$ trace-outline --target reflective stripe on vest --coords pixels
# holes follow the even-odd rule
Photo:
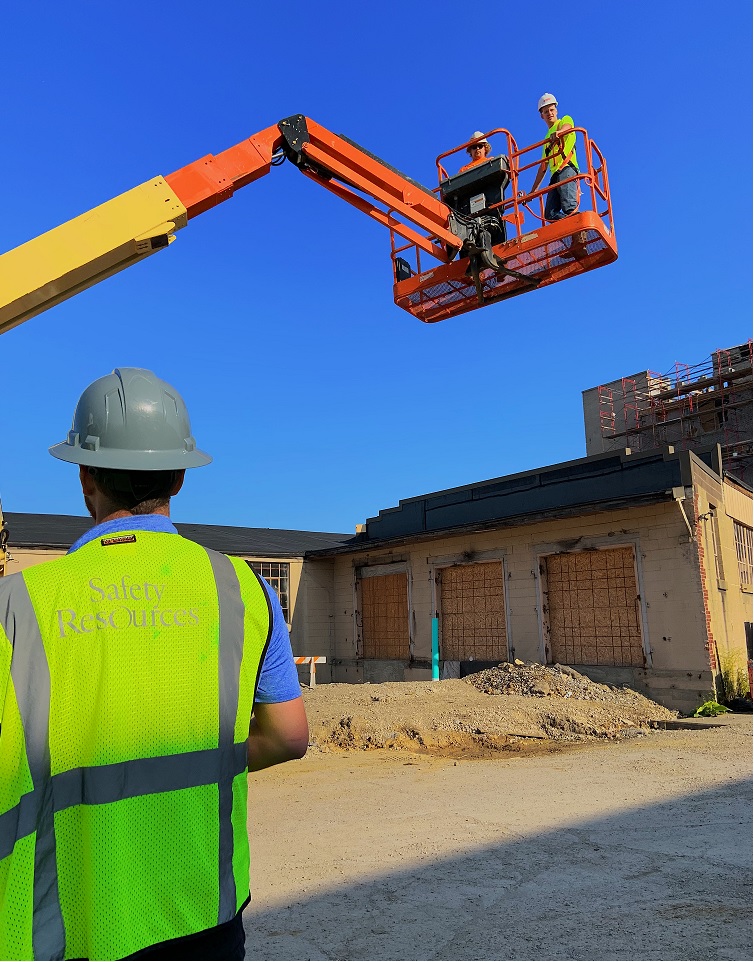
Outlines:
[[[9,640],[24,639],[14,647],[10,671],[21,718],[33,790],[21,796],[17,804],[0,815],[0,860],[11,856],[18,841],[36,834],[34,853],[32,940],[34,959],[64,959],[66,940],[58,883],[54,815],[78,805],[104,805],[128,799],[212,785],[218,785],[219,828],[217,873],[218,899],[217,925],[234,917],[239,900],[234,872],[233,780],[247,770],[247,741],[235,742],[245,633],[245,607],[238,573],[232,561],[219,553],[199,548],[209,560],[217,592],[219,624],[218,637],[218,747],[70,769],[51,775],[50,739],[51,677],[47,654],[29,589],[21,575],[7,579],[0,609],[0,622]],[[267,625],[260,618],[260,634],[253,648],[256,661],[248,665],[257,677],[271,628],[267,595],[253,574],[247,584],[247,595],[253,580],[255,606],[267,606]],[[156,535],[175,539],[178,535]],[[251,699],[247,692],[243,705]]]
[[[236,890],[232,867],[233,836],[232,813],[232,781],[236,773],[234,763],[234,731],[239,695],[240,671],[244,636],[243,609],[238,579],[231,563],[224,555],[211,551],[209,555],[218,592],[220,622],[219,639],[219,747],[221,775],[219,781],[219,800],[220,834],[218,850],[219,905],[218,924],[233,917],[236,910]]]
[[[14,655],[11,665],[11,673],[24,729],[27,758],[34,787],[34,801],[24,806],[26,835],[36,830],[32,938],[34,959],[64,959],[65,936],[58,891],[49,742],[50,674],[43,642],[26,584],[20,577],[15,583],[7,606],[0,614],[6,634],[12,640],[17,634],[24,638],[24,644],[14,646]],[[0,857],[5,855],[5,847],[0,837]],[[14,834],[11,852],[20,835]],[[5,817],[12,815],[13,809]]]

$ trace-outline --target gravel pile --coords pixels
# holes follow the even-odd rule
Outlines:
[[[637,704],[648,701],[641,694],[627,687],[618,688],[594,682],[571,667],[558,665],[528,664],[518,661],[514,663],[503,663],[495,668],[486,669],[468,676],[463,680],[486,694],[544,698],[548,697],[567,698],[624,705],[628,703]]]

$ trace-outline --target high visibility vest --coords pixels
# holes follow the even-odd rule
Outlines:
[[[249,851],[247,833],[247,737],[258,675],[271,630],[270,604],[259,579],[244,562],[207,550],[175,534],[125,530],[113,536],[97,538],[71,554],[0,580],[0,959],[120,959],[154,943],[202,931],[232,919],[249,898]]]
[[[550,172],[554,174],[570,163],[579,172],[579,168],[576,153],[576,132],[570,131],[556,145],[552,145],[548,140],[543,147],[542,157],[548,159]],[[573,127],[573,119],[568,115],[557,120],[547,131],[547,138],[559,130],[562,125],[567,122]]]

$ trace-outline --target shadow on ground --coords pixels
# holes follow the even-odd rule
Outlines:
[[[718,788],[525,838],[512,839],[450,858],[422,862],[405,869],[347,885],[270,910],[250,909],[246,918],[248,960],[483,960],[524,959],[731,960],[752,958],[752,882],[751,782],[741,779]]]

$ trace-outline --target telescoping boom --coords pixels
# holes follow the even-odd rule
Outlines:
[[[207,155],[165,177],[158,176],[0,256],[0,334],[106,278],[169,246],[189,221],[265,175],[288,159],[306,176],[386,227],[390,234],[394,303],[424,322],[436,322],[606,265],[617,258],[606,162],[583,128],[575,129],[584,142],[585,168],[574,176],[580,193],[579,211],[553,224],[544,219],[545,188],[523,199],[519,187],[519,176],[539,164],[541,143],[520,150],[511,134],[502,128],[489,132],[502,150],[466,173],[449,177],[443,163],[468,145],[461,145],[437,157],[438,187],[430,190],[346,138],[332,133],[303,115],[293,115],[216,155]]]

